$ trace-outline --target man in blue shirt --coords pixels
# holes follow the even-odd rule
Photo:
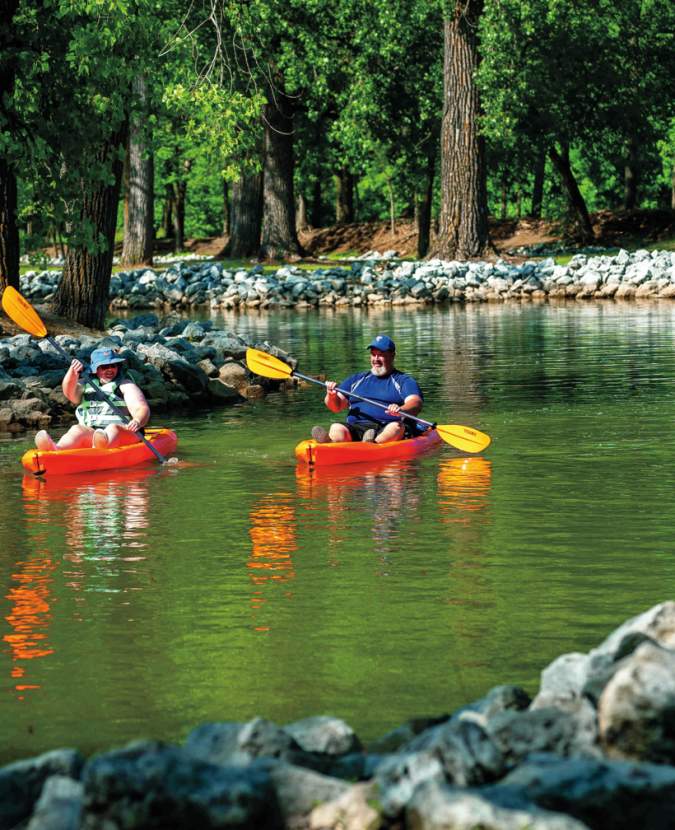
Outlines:
[[[352,375],[339,384],[339,388],[383,404],[385,409],[345,395],[338,391],[338,384],[331,380],[326,383],[327,392],[324,401],[329,410],[335,413],[348,409],[346,423],[333,423],[328,431],[319,426],[313,428],[312,437],[319,442],[372,441],[379,443],[396,440],[417,432],[415,422],[401,417],[403,412],[416,415],[422,410],[423,398],[419,385],[413,378],[395,368],[395,343],[388,335],[378,334],[367,347],[370,351],[370,370]]]

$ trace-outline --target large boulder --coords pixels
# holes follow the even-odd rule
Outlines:
[[[651,642],[644,642],[630,657],[626,658],[602,692],[598,705],[600,736],[603,747],[610,757],[675,764],[675,652],[662,648]]]

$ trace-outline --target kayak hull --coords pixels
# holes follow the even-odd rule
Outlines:
[[[414,457],[425,452],[442,441],[436,429],[430,429],[421,435],[413,438],[379,444],[371,442],[351,442],[319,443],[311,439],[300,442],[295,449],[295,456],[299,462],[312,466],[323,466],[375,462]]]
[[[36,475],[62,475],[101,470],[123,469],[149,461],[157,461],[156,455],[142,441],[133,444],[111,449],[84,448],[67,450],[43,451],[32,449],[24,453],[21,462],[25,470]],[[169,429],[146,429],[145,438],[164,456],[173,452],[177,445],[177,435]]]

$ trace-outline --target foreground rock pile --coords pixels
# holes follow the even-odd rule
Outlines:
[[[186,411],[224,404],[231,404],[263,395],[270,386],[277,388],[280,384],[251,375],[245,367],[244,356],[247,347],[256,345],[230,332],[216,329],[211,321],[195,322],[174,319],[163,325],[155,314],[144,314],[129,320],[113,322],[104,338],[59,335],[54,338],[70,355],[88,365],[91,352],[98,347],[115,348],[125,359],[132,378],[143,389],[154,415],[167,411]],[[61,382],[68,366],[60,354],[45,340],[38,340],[27,334],[0,339],[0,433],[14,433],[45,428],[52,424],[74,420],[74,408],[61,392]],[[289,356],[267,343],[258,346],[295,365]]]
[[[593,299],[627,299],[647,297],[675,298],[675,252],[643,250],[631,253],[622,250],[615,256],[588,257],[580,253],[566,265],[556,265],[552,258],[518,264],[502,262],[450,262],[434,260],[418,262],[354,261],[349,269],[340,267],[323,268],[313,271],[287,266],[270,275],[259,264],[250,269],[229,270],[220,263],[179,263],[163,271],[144,269],[113,274],[110,287],[111,307],[116,308],[184,308],[207,307],[218,309],[335,306],[358,306],[404,305],[560,298]],[[34,302],[48,301],[52,297],[60,279],[60,271],[26,274],[21,281],[21,293]]]
[[[628,621],[590,653],[563,655],[543,671],[540,689],[533,700],[520,687],[498,686],[483,698],[449,715],[411,721],[365,747],[345,722],[331,717],[313,717],[281,727],[259,718],[247,723],[211,723],[196,728],[181,746],[144,740],[85,760],[76,750],[62,749],[0,769],[0,828],[11,828],[25,822],[29,830],[92,828],[311,828],[315,830],[376,830],[380,828],[413,828],[417,830],[607,830],[664,830],[675,826],[675,734],[672,727],[675,704],[675,602],[668,601]]]

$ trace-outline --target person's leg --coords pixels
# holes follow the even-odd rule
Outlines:
[[[75,424],[60,438],[56,445],[58,449],[75,449],[83,447],[91,447],[92,438],[94,430],[90,427],[79,424]]]
[[[106,427],[104,433],[107,439],[106,447],[111,448],[125,446],[139,442],[140,438],[138,434],[127,429],[122,424],[111,424]]]
[[[351,434],[347,426],[341,423],[334,423],[330,426],[329,435],[331,442],[348,442],[352,440]]]
[[[375,438],[375,443],[383,443],[391,441],[399,440],[403,438],[405,429],[403,423],[399,422],[389,422],[379,433]]]
[[[35,445],[38,450],[43,451],[53,451],[57,449],[57,445],[46,430],[40,430],[35,436]]]

